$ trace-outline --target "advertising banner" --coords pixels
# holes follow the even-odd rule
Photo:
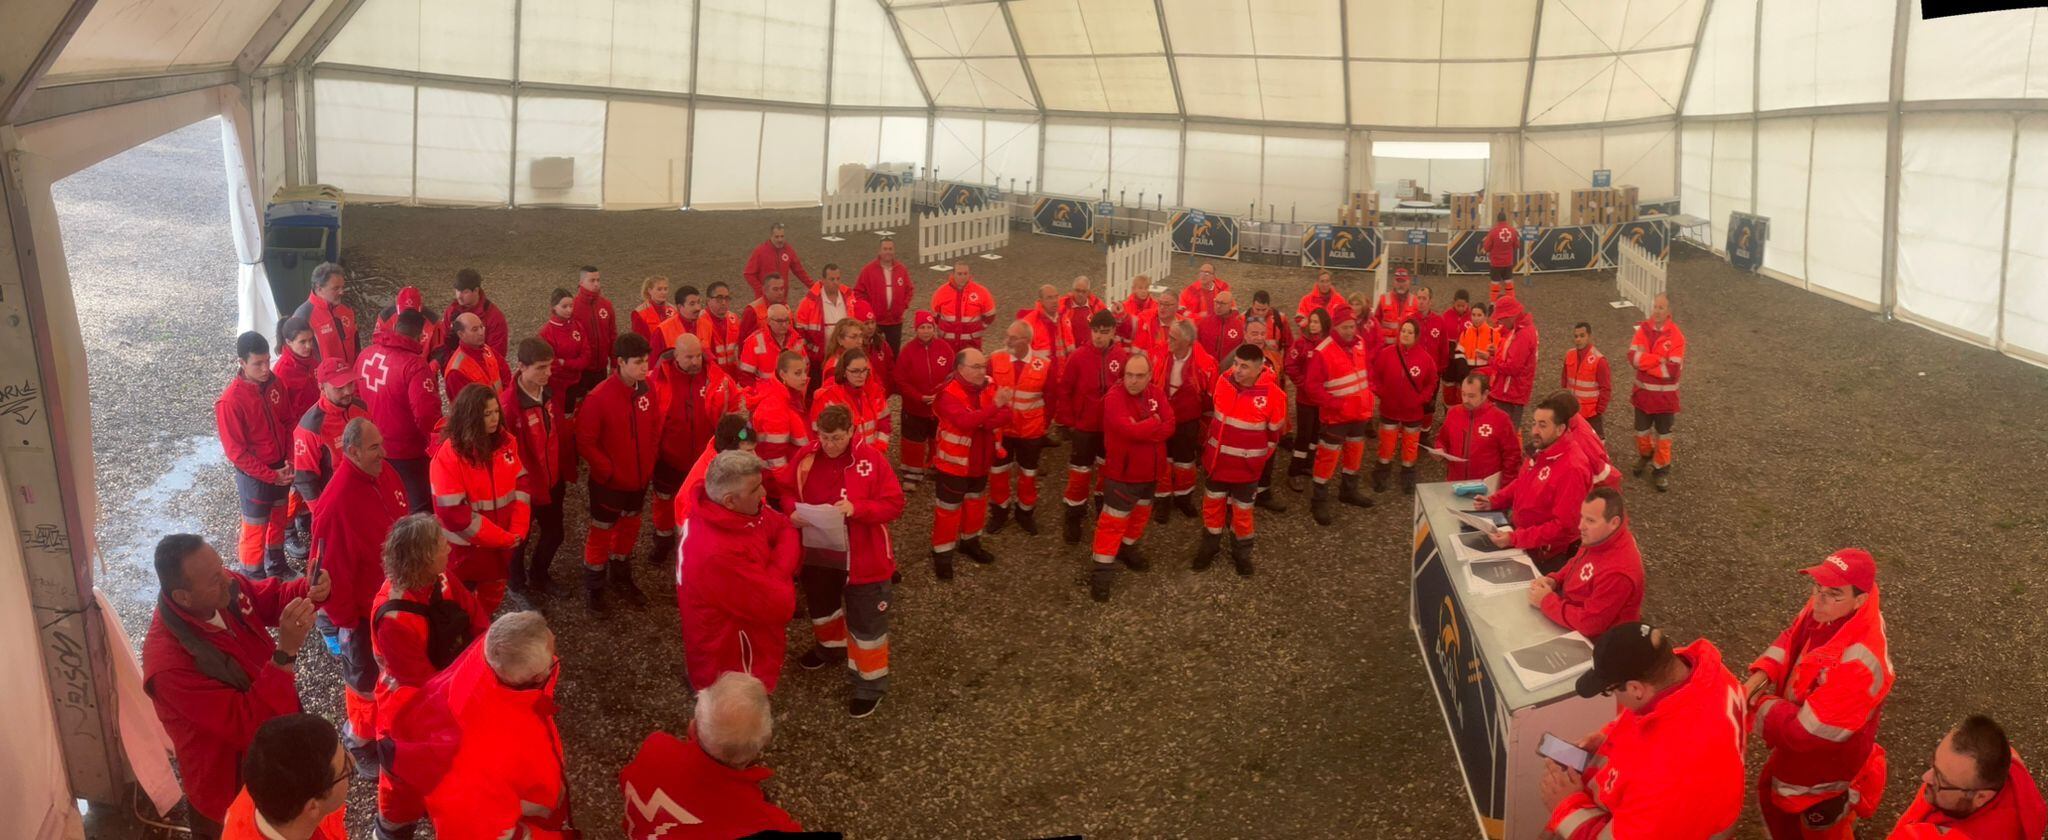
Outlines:
[[[1768,237],[1769,218],[1737,212],[1732,213],[1725,248],[1730,264],[1739,269],[1751,272],[1757,272],[1763,265],[1765,245]]]
[[[1524,255],[1523,270],[1531,272],[1553,272],[1586,270],[1596,267],[1601,252],[1599,228],[1591,225],[1549,227],[1541,230]]]
[[[1447,272],[1453,274],[1490,274],[1491,266],[1486,247],[1487,231],[1476,230],[1452,231],[1448,244],[1446,262]]]
[[[988,202],[987,188],[977,185],[971,185],[948,182],[943,184],[938,200],[938,209],[942,211],[963,208],[979,208],[985,206]]]
[[[1171,216],[1170,225],[1173,250],[1180,253],[1234,260],[1239,258],[1239,221],[1234,217],[1209,214],[1199,210],[1177,211]]]
[[[1418,504],[1414,521],[1414,552],[1412,558],[1411,625],[1446,722],[1474,808],[1493,838],[1505,819],[1507,785],[1506,720],[1471,625],[1454,594],[1449,572],[1429,523]]]
[[[1086,241],[1093,239],[1094,219],[1092,208],[1088,202],[1080,199],[1041,197],[1035,203],[1032,216],[1033,229],[1036,233]]]
[[[1301,245],[1301,264],[1305,267],[1320,267],[1341,270],[1369,271],[1375,269],[1383,256],[1384,249],[1381,232],[1375,228],[1352,226],[1317,224],[1309,227],[1304,233]]]
[[[1608,228],[1602,240],[1601,268],[1613,267],[1619,264],[1617,249],[1620,241],[1626,239],[1634,242],[1650,254],[1661,259],[1668,258],[1670,247],[1669,225],[1666,219],[1654,218],[1621,223]]]

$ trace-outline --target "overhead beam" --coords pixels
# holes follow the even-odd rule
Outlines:
[[[365,0],[338,0],[325,11],[287,56],[285,63],[292,65],[299,65],[316,58],[353,17],[363,4]]]
[[[1544,12],[1547,2],[1539,2],[1536,7],[1533,23],[1528,54],[1528,67],[1526,75],[1520,124],[1521,128],[1526,129],[1529,121],[1533,88],[1533,81],[1537,63],[1537,54],[1540,47],[1540,36]],[[1517,184],[1518,190],[1523,185]]]
[[[1017,31],[1011,9],[1009,0],[1002,0],[998,4],[1008,31],[1021,68],[1024,74],[1035,104],[1042,114],[1046,109],[1045,101],[1035,78],[1035,74],[1021,42],[1021,38]]]
[[[279,0],[276,6],[252,36],[238,56],[235,62],[236,69],[243,74],[253,73],[277,47],[312,4],[314,0]]]
[[[2,4],[6,25],[0,28],[0,124],[14,124],[19,109],[52,65],[95,4],[94,0],[13,0]]]
[[[1714,4],[1714,0],[1705,0],[1692,42],[1692,52],[1688,59],[1687,69],[1684,75],[1676,110],[1677,115],[1683,116],[1684,107],[1688,98],[1701,51],[1700,47]]]
[[[924,99],[928,110],[936,108],[935,101],[926,81],[924,72],[909,49],[893,7],[883,3],[884,11],[892,32],[906,61],[913,71],[913,76]]]
[[[1175,53],[1173,49],[1164,9],[1164,0],[1154,0],[1155,14],[1159,28],[1162,46],[1169,69],[1169,76],[1172,84],[1178,116],[1184,121],[1188,118]]]
[[[170,75],[105,80],[38,87],[17,112],[16,123],[24,124],[224,85],[237,84],[241,75],[233,68],[218,69]]]

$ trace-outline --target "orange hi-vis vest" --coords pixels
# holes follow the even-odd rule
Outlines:
[[[704,349],[714,363],[725,369],[728,374],[736,374],[741,337],[739,315],[730,311],[722,318],[712,314],[708,309],[700,313],[693,329]],[[675,344],[672,338],[668,343],[671,348]]]
[[[1483,326],[1468,325],[1457,340],[1457,351],[1460,358],[1471,366],[1480,366],[1479,356],[1483,353],[1490,355],[1497,351],[1499,344],[1499,331],[1490,323]]]
[[[1268,459],[1272,456],[1287,418],[1287,395],[1271,369],[1262,371],[1252,387],[1241,387],[1227,370],[1214,383],[1213,415],[1206,436],[1202,466],[1212,483],[1244,483],[1258,480]]]
[[[1373,416],[1374,396],[1369,386],[1367,336],[1361,334],[1348,349],[1332,336],[1327,336],[1318,344],[1311,359],[1307,376],[1310,389],[1318,399],[1322,423],[1335,424],[1368,420]]]
[[[972,478],[987,476],[999,446],[997,428],[958,425],[943,411],[939,411],[934,462],[939,471],[949,475]],[[941,389],[938,399],[942,401],[951,399],[966,407],[975,416],[986,417],[990,411],[998,411],[995,401],[998,388],[993,381],[985,381],[979,389],[972,389],[956,376]]]
[[[1004,436],[1025,439],[1041,438],[1046,434],[1050,418],[1048,400],[1054,367],[1050,361],[1035,351],[1024,360],[1015,359],[1008,349],[989,354],[988,360],[990,378],[997,387],[1010,387],[1014,393],[1011,418],[1001,431]]]
[[[1412,291],[1397,301],[1396,295],[1391,290],[1380,296],[1374,308],[1374,318],[1377,323],[1378,333],[1383,343],[1392,344],[1398,339],[1399,327],[1401,323],[1418,315],[1419,305],[1417,295]]]
[[[488,345],[473,348],[459,344],[449,359],[443,377],[448,399],[452,403],[459,395],[460,390],[470,384],[483,384],[495,393],[509,382],[504,365]]]
[[[1611,385],[1611,380],[1607,374],[1605,358],[1596,347],[1589,347],[1582,352],[1575,348],[1566,352],[1562,373],[1565,387],[1579,400],[1581,416],[1590,417],[1596,416],[1604,408],[1603,391]]]

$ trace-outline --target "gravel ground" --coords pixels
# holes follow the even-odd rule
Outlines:
[[[1147,535],[1155,570],[1125,577],[1109,606],[1086,599],[1084,549],[1010,530],[987,541],[1002,561],[937,585],[924,562],[930,498],[917,496],[893,533],[906,574],[896,596],[892,693],[874,718],[847,720],[843,676],[788,669],[777,699],[774,795],[805,823],[862,837],[1181,836],[1468,837],[1473,825],[1452,754],[1406,624],[1407,499],[1394,493],[1328,530],[1313,528],[1301,497],[1287,515],[1262,514],[1258,576],[1185,570],[1198,527],[1181,517]],[[2048,393],[2041,370],[1729,269],[1695,252],[1680,251],[1670,281],[1691,356],[1671,494],[1628,485],[1649,572],[1648,616],[1684,637],[1709,635],[1737,662],[1753,657],[1798,609],[1805,585],[1795,571],[1839,545],[1864,545],[1880,558],[1899,684],[1885,713],[1893,780],[1878,821],[1894,819],[1940,731],[1969,710],[2001,717],[2022,747],[2048,742],[2048,699],[2012,689],[2042,672],[2047,631],[2030,619],[2040,603],[2007,558],[2038,557],[2048,519],[2001,476],[2048,469]],[[59,192],[91,358],[106,575],[133,633],[147,620],[147,547],[165,530],[192,528],[231,544],[235,498],[206,413],[227,371],[232,266],[213,129],[196,125],[63,183]],[[572,283],[576,264],[597,262],[623,306],[649,272],[696,284],[731,276],[772,219],[784,221],[810,267],[869,260],[873,236],[821,242],[812,211],[721,213],[430,210],[362,207],[348,211],[346,256],[361,292],[381,306],[402,283],[417,283],[439,302],[456,268],[477,267],[520,336],[538,327],[548,288]],[[648,610],[597,623],[572,602],[547,607],[565,658],[561,714],[582,822],[594,837],[617,837],[615,774],[649,730],[683,728],[688,710],[673,599],[656,596]],[[1544,276],[1523,293],[1544,334],[1543,374],[1553,382],[1572,321],[1588,320],[1611,355],[1621,353],[1634,312],[1609,309],[1609,274]],[[1004,301],[1022,301],[1036,284],[1101,272],[1099,248],[1018,233],[999,261],[976,262],[977,275]],[[1223,263],[1226,280],[1292,301],[1311,280],[1300,268]],[[300,680],[309,707],[339,717],[337,669],[316,660]],[[363,826],[372,794],[359,784],[351,824]],[[1624,393],[1607,421],[1617,431],[1630,425]],[[1437,292],[1483,284],[1432,277]],[[659,594],[660,574],[642,566],[640,582]],[[1612,449],[1626,467],[1631,447],[1623,431]],[[800,622],[792,625],[792,653],[809,645]],[[940,273],[918,268],[919,288],[932,289]],[[148,264],[151,284],[127,273]]]

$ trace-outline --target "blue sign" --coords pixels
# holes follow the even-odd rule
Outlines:
[[[1426,229],[1417,229],[1409,229],[1406,234],[1406,240],[1408,245],[1427,245],[1428,233]]]
[[[1187,212],[1186,216],[1189,221],[1193,223],[1198,224],[1205,221],[1206,217],[1203,211],[1197,210]]]
[[[1611,170],[1603,169],[1599,169],[1593,171],[1592,180],[1592,186],[1595,188],[1609,188],[1611,185]]]
[[[1114,215],[1114,207],[1113,203],[1107,201],[1097,202],[1095,209],[1096,214],[1104,218],[1108,218]]]
[[[1533,242],[1539,237],[1540,230],[1537,226],[1527,225],[1520,228],[1521,237],[1524,242]]]
[[[1331,239],[1333,235],[1332,226],[1328,224],[1317,224],[1314,232],[1316,239],[1326,241]]]

